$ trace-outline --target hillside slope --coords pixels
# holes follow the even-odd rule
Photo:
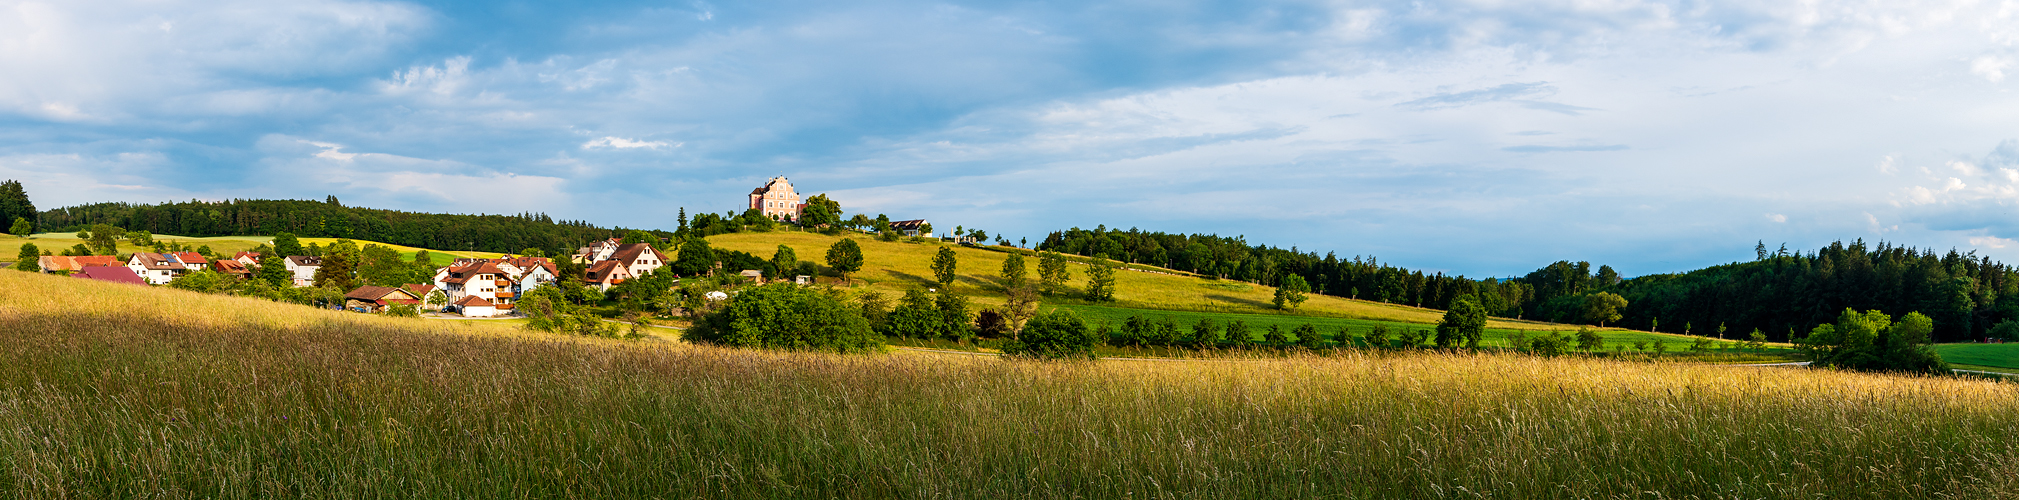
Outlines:
[[[985,303],[1000,303],[1003,295],[999,274],[1007,252],[929,243],[885,242],[858,235],[853,237],[865,252],[864,270],[855,276],[856,288],[894,293],[934,286],[930,261],[941,246],[952,246],[958,257],[957,281],[951,288]],[[1115,307],[1158,310],[1255,314],[1287,314],[1273,307],[1274,288],[1230,280],[1214,280],[1164,273],[1128,270],[1117,272],[1117,290]],[[1296,311],[1295,315],[1430,324],[1439,323],[1445,311],[1314,294],[1309,294],[1310,300]],[[826,251],[839,237],[803,232],[773,232],[765,233],[734,233],[708,237],[713,248],[747,252],[769,259],[780,245],[790,246],[801,260],[821,261]],[[1578,326],[1497,318],[1489,321],[1488,328],[1512,330],[1574,330]],[[1073,263],[1071,285],[1078,289],[1086,284],[1085,264]],[[1030,276],[1036,276],[1036,258],[1025,258]],[[1648,333],[1666,338],[1685,339],[1690,337]]]

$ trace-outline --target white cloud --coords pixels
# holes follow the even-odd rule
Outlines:
[[[2000,82],[2005,78],[2005,70],[2011,67],[2013,61],[2009,57],[1986,55],[1972,60],[1970,66],[1970,73],[1981,77],[1993,83]]]
[[[1968,242],[1973,246],[1986,247],[1997,249],[2007,248],[2006,247],[2015,243],[2012,239],[2001,238],[1993,236],[1982,236],[1980,237],[1972,237],[1968,238]]]
[[[1783,214],[1773,213],[1766,214],[1766,218],[1771,221],[1778,223],[1785,223],[1787,220],[1787,216]]]
[[[586,142],[579,147],[583,149],[613,148],[618,149],[634,149],[645,148],[650,149],[673,148],[681,147],[684,143],[671,143],[664,141],[642,141],[611,136],[607,136]]]

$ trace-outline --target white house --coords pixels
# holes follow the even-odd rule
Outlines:
[[[188,271],[200,271],[208,269],[210,266],[209,260],[201,254],[194,252],[175,252],[172,255],[185,266]]]
[[[492,317],[500,315],[500,310],[497,305],[481,297],[469,296],[453,304],[464,317]]]
[[[608,260],[617,262],[624,267],[630,276],[635,277],[655,270],[666,265],[666,256],[646,243],[621,245],[617,251],[613,253]]]
[[[460,309],[471,298],[482,299],[485,307],[490,308],[489,315],[496,315],[501,311],[508,313],[512,309],[520,288],[516,279],[520,270],[508,262],[486,259],[472,259],[459,266],[452,266],[438,271],[435,284],[445,295],[453,305]],[[472,316],[470,312],[464,312],[464,316]]]
[[[322,263],[322,258],[310,256],[289,256],[285,258],[286,269],[292,274],[294,287],[301,287],[312,286],[314,279],[314,275]]]
[[[128,268],[151,284],[157,285],[166,284],[181,274],[191,269],[171,254],[135,252],[129,258],[126,264]]]
[[[618,237],[592,242],[587,246],[579,248],[572,257],[574,262],[586,264],[610,259],[613,254],[618,251],[621,241]]]
[[[617,261],[613,260],[605,260],[592,265],[586,270],[583,281],[586,286],[593,287],[606,292],[612,287],[632,277],[627,268]]]

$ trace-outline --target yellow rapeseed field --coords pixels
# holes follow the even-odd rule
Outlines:
[[[1872,375],[1815,370],[1428,353],[1181,362],[1047,363],[909,353],[852,356],[720,349],[660,341],[626,342],[527,333],[470,322],[380,318],[244,299],[0,271],[0,472],[0,497],[25,498],[467,497],[789,498],[2012,498],[2019,488],[2019,386],[1993,380]]]

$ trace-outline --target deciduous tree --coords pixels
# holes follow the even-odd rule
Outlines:
[[[826,253],[825,259],[827,266],[840,274],[844,281],[852,283],[851,275],[861,269],[864,263],[864,256],[859,246],[852,239],[844,238],[829,247]]]
[[[1086,287],[1087,300],[1095,302],[1110,302],[1115,300],[1116,286],[1115,269],[1110,261],[1097,257],[1088,267],[1088,283]]]
[[[40,250],[32,243],[24,243],[21,247],[15,263],[13,267],[17,270],[29,272],[38,272],[41,270],[39,266],[39,258],[41,254]]]
[[[1079,317],[1067,311],[1054,311],[1038,315],[1029,322],[1017,339],[1006,343],[1002,349],[1005,355],[1025,358],[1063,360],[1095,360],[1095,348],[1100,341]]]
[[[1310,287],[1303,277],[1293,274],[1284,277],[1280,286],[1276,288],[1273,303],[1279,309],[1295,309],[1307,300],[1306,293],[1310,291]]]
[[[951,285],[956,277],[958,256],[951,248],[942,246],[938,250],[933,259],[931,267],[936,281],[943,288]]]

